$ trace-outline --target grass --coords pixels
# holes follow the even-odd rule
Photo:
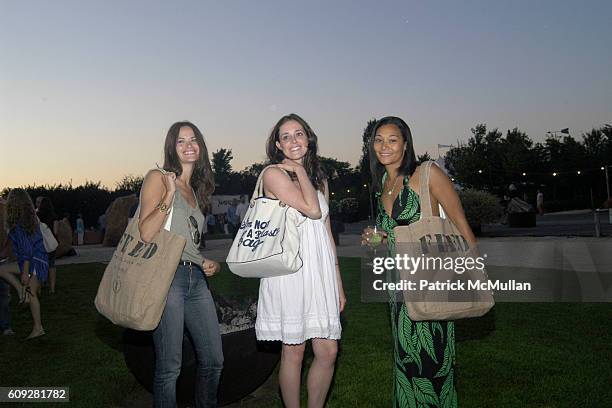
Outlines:
[[[47,334],[40,338],[25,342],[23,338],[31,331],[31,319],[28,308],[15,305],[15,295],[12,300],[12,328],[18,333],[14,336],[1,338],[3,363],[0,367],[1,386],[70,386],[70,401],[76,406],[91,407],[108,406],[119,402],[139,385],[127,370],[123,361],[120,342],[122,329],[113,325],[98,314],[93,304],[99,280],[105,268],[102,264],[58,266],[58,293],[54,295],[42,295],[41,304],[43,321]]]
[[[570,407],[577,406],[600,407],[609,406],[612,399],[612,330],[609,304],[532,304],[502,303],[484,318],[459,321],[457,325],[457,366],[459,402],[461,407]],[[59,282],[57,295],[44,295],[42,302],[44,324],[48,334],[42,338],[27,342],[21,341],[31,330],[29,311],[12,303],[14,329],[19,334],[11,337],[0,337],[0,386],[69,386],[72,405],[80,407],[122,406],[127,398],[142,389],[126,368],[120,349],[121,328],[114,326],[98,315],[93,305],[93,300],[104,266],[100,264],[62,266],[58,268]],[[359,258],[342,258],[341,262],[348,302],[343,318],[343,333],[335,378],[329,400],[329,407],[385,407],[391,404],[391,380],[392,358],[388,311],[386,304],[360,303]],[[242,296],[256,294],[258,281],[239,279],[225,269],[210,282],[216,292]],[[275,405],[280,407],[280,400],[276,396]]]

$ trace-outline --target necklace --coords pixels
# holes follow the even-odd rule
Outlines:
[[[397,182],[399,178],[399,173],[397,176],[396,174],[395,180],[393,184],[392,189],[387,191],[387,194],[391,196],[394,191],[397,184]]]

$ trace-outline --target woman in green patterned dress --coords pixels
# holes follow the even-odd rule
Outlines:
[[[455,388],[455,346],[454,323],[450,321],[411,321],[404,302],[396,300],[394,292],[389,300],[394,346],[394,407],[457,407],[457,394]],[[377,226],[382,229],[389,248],[393,248],[395,241],[393,228],[399,225],[408,225],[420,218],[419,181],[420,168],[415,157],[410,129],[404,121],[397,117],[386,117],[379,120],[374,126],[370,141],[370,158],[373,188],[377,197]],[[432,165],[429,185],[433,215],[439,215],[438,203],[470,244],[475,244],[475,238],[467,222],[460,201],[452,183],[439,167]],[[362,237],[366,243],[373,231],[366,229]]]

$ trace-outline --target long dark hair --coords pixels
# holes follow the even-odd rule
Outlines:
[[[35,231],[38,223],[34,206],[30,196],[27,191],[21,188],[14,188],[8,194],[6,206],[6,229],[11,232],[18,224],[28,235],[32,235]]]
[[[409,127],[403,119],[393,116],[387,116],[378,120],[374,126],[371,133],[369,147],[370,167],[372,178],[372,183],[373,191],[378,192],[382,191],[382,178],[386,169],[379,161],[374,150],[374,143],[377,132],[380,127],[391,124],[398,127],[405,143],[405,149],[403,158],[398,170],[398,174],[411,176],[413,174],[418,164],[416,158],[413,146],[412,134]]]
[[[51,229],[53,229],[53,223],[57,220],[57,216],[54,209],[52,202],[49,197],[44,196],[40,198],[37,210],[37,214],[40,221],[46,224]]]
[[[210,202],[210,198],[215,188],[213,174],[209,159],[208,152],[203,136],[197,126],[188,121],[181,121],[173,124],[168,131],[165,141],[164,152],[164,162],[163,166],[164,170],[174,172],[179,177],[182,173],[182,167],[176,151],[176,143],[181,127],[188,127],[193,130],[199,149],[199,157],[195,165],[191,176],[190,183],[196,194],[196,198],[201,209],[204,209]]]
[[[285,158],[283,152],[276,146],[276,142],[280,142],[279,136],[280,127],[288,121],[296,121],[302,126],[307,136],[308,142],[308,150],[304,158],[303,165],[312,183],[318,190],[323,191],[325,175],[320,164],[318,156],[318,139],[315,133],[304,119],[295,113],[291,113],[282,117],[276,124],[272,130],[266,144],[266,153],[271,164],[281,163]]]

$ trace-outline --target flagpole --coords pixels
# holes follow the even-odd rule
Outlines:
[[[372,193],[371,186],[372,185],[368,184],[369,197],[370,209],[370,218],[372,222],[375,222],[374,215],[374,208],[372,198]]]

